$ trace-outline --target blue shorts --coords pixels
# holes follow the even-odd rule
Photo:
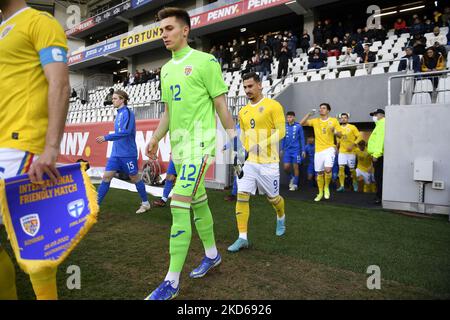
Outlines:
[[[286,150],[284,153],[283,159],[283,163],[292,163],[301,164],[302,162],[302,158],[300,152],[301,151],[294,151]]]
[[[137,158],[132,157],[128,158],[116,157],[111,157],[108,161],[105,171],[110,171],[121,172],[128,175],[133,176],[138,174],[138,163]]]
[[[167,171],[167,175],[172,175],[177,176],[177,174],[174,163],[173,164],[172,158],[169,163],[169,165]]]
[[[312,175],[314,176],[316,173],[314,169],[314,160],[310,161],[309,162],[307,168],[307,174]]]

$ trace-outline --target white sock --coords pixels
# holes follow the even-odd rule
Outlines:
[[[281,218],[277,216],[277,220],[280,221],[284,221],[285,220],[285,216],[284,214]]]
[[[147,202],[142,202],[142,205],[147,206],[151,205],[150,204],[149,201],[145,201]]]
[[[247,233],[246,232],[244,233],[239,233],[239,238],[241,238],[245,240],[247,240]]]
[[[208,249],[205,249],[205,255],[210,259],[215,259],[217,257],[218,253],[218,251],[215,245],[214,246]]]
[[[173,282],[172,285],[173,288],[177,288],[179,285],[180,272],[171,272],[169,271],[166,276],[165,281],[168,281]]]
[[[167,202],[168,198],[164,197],[161,198],[162,201]]]

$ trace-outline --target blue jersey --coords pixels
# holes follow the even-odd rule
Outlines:
[[[281,143],[281,147],[284,152],[288,151],[296,153],[300,153],[305,151],[305,142],[303,128],[298,122],[294,122],[293,126],[286,122],[286,134]]]
[[[305,147],[306,158],[311,162],[314,163],[315,149],[315,145],[313,144],[307,144]]]
[[[113,145],[112,149],[111,158],[115,157],[126,158],[137,158],[138,154],[135,140],[136,132],[135,116],[133,112],[126,106],[124,106],[120,108],[119,107],[114,127],[116,132],[105,136],[105,141],[113,141]]]

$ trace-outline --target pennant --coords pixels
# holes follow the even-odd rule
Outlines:
[[[17,260],[21,268],[27,273],[39,272],[45,268],[56,267],[61,264],[82,239],[97,220],[97,215],[99,210],[96,191],[85,171],[85,164],[79,163],[58,168],[61,175],[56,184],[52,183],[47,176],[42,184],[31,184],[28,174],[0,180],[0,208],[9,238]]]

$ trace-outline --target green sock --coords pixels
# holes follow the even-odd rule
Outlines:
[[[169,272],[181,272],[187,255],[191,239],[192,231],[190,217],[190,208],[186,208],[190,204],[181,202],[171,201],[171,211],[173,219],[170,238],[170,261]]]
[[[213,221],[212,215],[209,207],[207,198],[205,193],[205,195],[199,198],[198,202],[194,201],[192,206],[194,213],[194,221],[200,238],[203,244],[204,248],[207,253],[211,249],[215,250],[216,246],[214,234]]]

